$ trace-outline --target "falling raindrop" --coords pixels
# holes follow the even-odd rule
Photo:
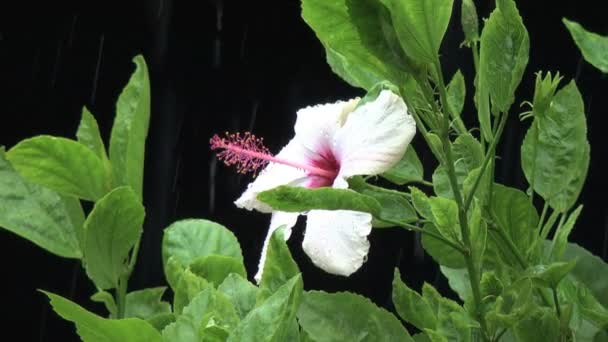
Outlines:
[[[94,104],[96,95],[98,79],[100,70],[101,63],[104,44],[104,40],[105,38],[103,34],[102,34],[100,38],[100,42],[98,52],[98,56],[95,71],[92,88],[90,104]]]

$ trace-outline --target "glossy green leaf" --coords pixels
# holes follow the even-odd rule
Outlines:
[[[608,73],[608,37],[604,36],[585,30],[581,25],[576,22],[563,18],[562,20],[572,36],[577,46],[582,53],[586,61],[604,73]]]
[[[99,159],[106,162],[108,161],[105,146],[101,137],[98,124],[95,118],[86,107],[83,107],[82,112],[81,120],[77,129],[76,136],[79,142],[87,147],[96,154]]]
[[[528,196],[524,192],[517,189],[498,184],[494,184],[493,188],[493,197],[491,211],[492,216],[499,229],[503,230],[506,234],[514,243],[520,253],[525,255],[534,242],[538,233],[536,230],[539,218],[536,209],[532,204]]]
[[[254,309],[250,311],[247,315],[230,335],[227,342],[246,341],[285,341],[292,327],[292,323],[296,316],[296,313],[302,299],[303,285],[301,276],[297,275],[284,284],[273,294]]]
[[[402,319],[410,323],[422,331],[426,329],[435,329],[437,325],[436,317],[429,303],[419,294],[405,285],[401,280],[401,276],[399,270],[395,269],[393,281],[392,298],[394,304],[397,312]]]
[[[410,69],[405,60],[403,53],[399,48],[396,36],[390,16],[385,8],[378,2],[371,0],[302,0],[302,16],[307,24],[314,30],[316,35],[325,48],[327,60],[333,71],[353,86],[370,90],[378,83],[387,80],[394,84],[403,84],[406,77],[404,71]]]
[[[109,292],[101,290],[97,292],[90,297],[91,300],[95,302],[103,303],[107,310],[109,314],[109,318],[116,318],[117,313],[118,311],[116,303],[113,296]]]
[[[136,194],[128,187],[119,187],[109,193],[97,202],[85,222],[85,233],[84,258],[87,275],[91,278],[98,288],[103,289],[116,288],[119,277],[126,271],[126,264],[129,257],[129,252],[139,239],[141,234],[145,211]]]
[[[258,288],[243,277],[237,274],[233,273],[226,277],[226,278],[218,287],[218,291],[222,292],[232,303],[240,319],[243,319],[254,307],[256,303],[256,299]]]
[[[421,239],[422,245],[426,252],[436,261],[440,264],[452,268],[461,268],[466,266],[465,261],[461,252],[448,245],[444,242],[428,234],[422,233],[422,237]],[[432,224],[429,223],[424,225],[424,230],[427,230],[437,234],[441,234],[437,228]]]
[[[143,173],[145,150],[145,143],[148,131],[150,112],[150,89],[147,66],[142,55],[133,58],[136,68],[129,81],[118,98],[116,106],[116,114],[111,133],[109,148],[109,155],[113,168],[115,181],[119,185],[130,185],[141,200],[142,195]]]
[[[173,311],[177,314],[181,314],[183,308],[187,306],[199,293],[208,288],[212,288],[214,286],[203,278],[195,274],[188,269],[187,269],[182,272],[176,287],[174,289]]]
[[[238,258],[214,254],[210,254],[210,255],[197,258],[196,260],[191,263],[189,267],[192,272],[212,283],[216,287],[224,281],[224,280],[229,274],[234,273],[246,277],[246,271],[242,260],[239,260]]]
[[[163,301],[162,297],[167,287],[156,287],[154,288],[148,288],[131,292],[126,295],[125,306],[125,317],[137,317],[143,319],[148,319],[157,315],[162,314],[171,313],[171,307],[170,303]]]
[[[279,228],[273,232],[268,244],[261,280],[259,284],[260,290],[258,294],[258,301],[265,299],[274,293],[288,281],[300,273],[299,269],[292,257],[284,237],[284,229]]]
[[[526,316],[515,325],[514,330],[514,334],[519,341],[559,341],[560,331],[560,322],[552,309],[539,307]]]
[[[458,70],[453,76],[451,80],[447,86],[447,99],[451,110],[456,116],[460,116],[464,107],[466,91],[466,86],[464,78],[460,70]]]
[[[440,47],[451,17],[453,2],[452,0],[380,0],[389,10],[400,43],[405,53],[414,60],[419,63],[433,63],[437,62]]]
[[[110,177],[106,172],[102,160],[97,157],[95,153],[85,146],[73,140],[57,137],[42,135],[21,141],[6,153],[6,157],[11,163],[17,172],[29,181],[42,185],[63,194],[75,196],[82,199],[94,201],[102,197],[110,188],[111,181]]]
[[[576,260],[572,260],[569,262],[555,262],[548,265],[536,265],[525,271],[531,279],[541,286],[550,288],[555,289],[559,283],[576,265]]]
[[[586,176],[589,163],[589,145],[587,141],[587,130],[582,97],[574,82],[571,82],[556,93],[550,106],[542,117],[535,117],[534,121],[527,133],[521,149],[522,166],[525,176],[532,188],[548,202],[550,206],[559,211],[564,212],[570,208],[575,203],[582,188]]]
[[[373,198],[348,189],[337,189],[325,187],[311,189],[300,187],[280,186],[273,189],[262,192],[258,194],[257,198],[261,201],[271,206],[273,209],[288,212],[303,212],[313,209],[336,210],[349,210],[366,212],[377,215],[381,210],[380,204]]]
[[[390,169],[380,175],[382,177],[397,185],[402,185],[408,183],[422,181],[424,176],[422,164],[412,146],[409,145],[402,159]]]
[[[149,342],[162,342],[161,334],[151,325],[147,322],[138,318],[114,319],[106,319],[98,316],[88,311],[76,304],[60,296],[47,292],[42,291],[49,297],[53,309],[64,319],[75,323],[78,334],[84,342],[112,342],[116,341]]]
[[[465,44],[471,47],[473,43],[479,41],[479,23],[478,16],[475,4],[473,0],[463,0],[461,3],[461,25],[465,38]]]
[[[200,219],[186,219],[175,222],[164,230],[162,249],[163,263],[166,270],[169,257],[174,257],[177,262],[185,267],[189,265],[197,259],[213,254],[221,255],[229,257],[233,257],[241,261],[243,260],[241,249],[237,239],[232,232],[225,227],[221,225],[211,221]]]
[[[396,317],[387,311],[378,307],[368,299],[359,295],[347,292],[329,293],[318,291],[307,291],[298,311],[298,320],[303,330],[314,340],[319,342],[342,341],[413,341],[409,334]]]
[[[574,226],[584,206],[579,205],[573,212],[569,214],[568,218],[563,225],[559,227],[556,231],[552,242],[551,253],[551,260],[559,260],[563,254],[567,246],[568,241],[568,237]]]
[[[62,196],[53,191],[41,186],[29,182],[21,177],[12,167],[5,157],[4,149],[0,146],[0,227],[12,232],[30,241],[54,254],[68,258],[82,258],[82,253],[79,244],[79,236],[82,232],[83,218],[82,209],[78,200],[69,196]]]

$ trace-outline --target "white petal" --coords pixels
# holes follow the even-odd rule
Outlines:
[[[272,212],[272,208],[268,205],[258,200],[257,195],[261,192],[283,185],[295,185],[301,183],[306,176],[303,170],[281,164],[271,163],[248,185],[246,191],[235,201],[236,207],[268,213]],[[299,143],[292,139],[275,157],[282,159],[303,163],[304,161],[304,155],[303,148]]]
[[[324,210],[313,210],[308,213],[307,224],[303,244],[303,248],[314,264],[329,273],[339,275],[348,276],[360,268],[365,261],[370,247],[367,237],[371,231],[372,216],[367,213],[343,210],[330,211]]]
[[[340,176],[347,178],[356,175],[373,175],[381,173],[389,169],[402,158],[407,147],[415,135],[416,127],[414,119],[407,111],[407,107],[401,98],[390,91],[384,90],[378,96],[376,100],[363,105],[348,115],[345,123],[335,134],[335,144],[334,151],[340,163]]]
[[[263,267],[265,263],[267,250],[270,238],[276,229],[284,225],[285,225],[284,234],[285,241],[286,239],[287,241],[291,234],[291,228],[296,224],[299,213],[282,212],[276,211],[278,212],[273,212],[271,219],[270,227],[264,242],[259,263],[258,270],[254,278],[258,284],[261,279],[263,271]]]
[[[294,129],[296,134],[295,138],[308,150],[309,157],[313,158],[319,155],[323,155],[324,151],[331,151],[333,138],[337,130],[343,125],[345,120],[348,115],[355,107],[360,99],[357,98],[346,101],[339,101],[332,103],[311,106],[298,110],[297,114],[297,118]]]

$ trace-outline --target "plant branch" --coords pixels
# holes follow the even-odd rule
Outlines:
[[[386,221],[400,226],[406,229],[413,231],[419,232],[433,237],[439,240],[448,245],[462,254],[465,255],[466,253],[465,249],[461,246],[447,239],[441,235],[437,233],[430,231],[424,229],[414,225],[405,223],[399,223],[390,221]]]
[[[440,97],[441,102],[444,109],[450,117],[454,120],[455,124],[455,129],[459,134],[463,134],[467,132],[467,130],[460,116],[452,111],[449,105],[447,94],[447,88],[446,88],[441,67],[438,61],[435,63],[435,67],[438,79],[438,85]]]

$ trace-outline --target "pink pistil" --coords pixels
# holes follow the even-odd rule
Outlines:
[[[223,150],[217,153],[218,159],[223,161],[228,166],[235,165],[239,173],[257,172],[258,169],[264,166],[269,162],[281,164],[304,170],[308,176],[315,176],[325,178],[333,181],[337,174],[337,170],[334,170],[335,163],[321,163],[322,166],[328,166],[329,169],[304,164],[275,157],[270,152],[263,144],[263,138],[258,138],[249,132],[247,132],[242,135],[240,133],[230,134],[226,132],[224,137],[221,137],[216,134],[210,140],[210,146],[211,150]],[[313,161],[312,164],[320,164]],[[330,170],[329,166],[332,166]]]

